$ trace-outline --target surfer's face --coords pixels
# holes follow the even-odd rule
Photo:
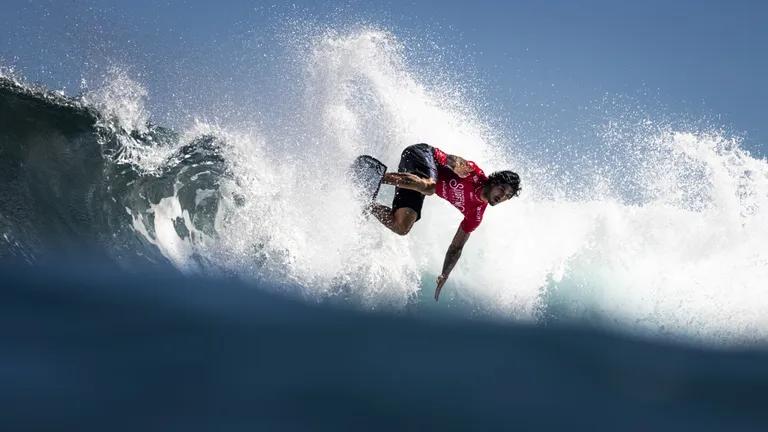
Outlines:
[[[516,195],[516,193],[510,185],[506,184],[500,185],[495,185],[490,188],[488,195],[488,202],[492,207],[500,203],[508,200]]]

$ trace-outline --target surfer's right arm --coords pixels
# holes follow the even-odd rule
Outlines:
[[[435,193],[435,181],[431,179],[422,178],[410,173],[386,173],[382,179],[382,183],[396,186],[396,187],[413,190],[421,193],[424,195],[431,195]]]
[[[437,284],[434,296],[435,300],[439,302],[439,297],[442,289],[446,281],[461,255],[463,248],[470,236],[472,232],[465,232],[461,225],[460,225],[446,253],[443,266],[442,272],[437,278],[436,282]]]

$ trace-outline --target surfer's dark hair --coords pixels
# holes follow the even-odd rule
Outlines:
[[[518,195],[521,189],[520,182],[520,178],[518,174],[512,171],[506,170],[493,172],[488,178],[488,187],[492,187],[498,185],[508,184],[512,187],[514,196]]]

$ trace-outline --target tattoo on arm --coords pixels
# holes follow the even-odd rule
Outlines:
[[[402,188],[413,189],[414,187],[421,186],[422,179],[412,174],[404,173],[398,180],[397,186]]]
[[[463,176],[469,174],[472,170],[467,161],[459,156],[451,155],[447,155],[447,166],[458,175]]]
[[[463,164],[467,162],[462,158],[458,156],[454,155],[447,155],[447,165],[452,169],[456,168],[455,167],[463,165]]]
[[[387,173],[382,181],[383,183],[395,185],[400,188],[408,189],[416,191],[426,195],[431,195],[434,191],[434,182],[428,179],[422,178],[410,173]]]
[[[442,275],[448,275],[452,270],[460,257],[462,252],[462,248],[451,245],[446,253],[442,271]]]
[[[470,233],[463,232],[463,228],[459,227],[446,254],[443,266],[442,274],[446,276],[451,272],[461,255],[464,246],[470,235]]]

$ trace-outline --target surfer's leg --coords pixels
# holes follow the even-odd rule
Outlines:
[[[419,220],[421,216],[421,212],[425,196],[417,191],[396,187],[392,205],[392,213],[393,225],[392,230],[401,235],[406,235],[410,230],[415,222]]]
[[[418,191],[403,187],[396,187],[391,212],[392,223],[390,229],[401,235],[406,235],[410,230],[415,222],[421,218],[421,212],[425,195]],[[421,143],[407,147],[402,153],[398,169],[399,173],[409,173],[421,178],[428,179],[433,178],[432,173],[434,165],[432,154],[432,149],[429,145]]]
[[[370,213],[374,215],[384,226],[393,231],[394,225],[394,217],[393,212],[391,208],[381,204],[375,202],[370,205],[369,209]]]
[[[400,235],[408,234],[415,222],[419,220],[425,196],[418,191],[405,188],[396,187],[392,208],[374,202],[369,208],[370,212],[385,226],[392,231]],[[398,169],[399,173],[410,173],[422,178],[437,178],[431,174],[434,166],[431,147],[426,144],[418,144],[408,147],[403,151]]]
[[[419,214],[413,209],[406,207],[402,207],[393,211],[394,226],[393,231],[401,236],[407,235],[419,217]]]
[[[375,203],[370,206],[371,213],[386,227],[392,231],[400,235],[406,235],[410,230],[417,219],[418,214],[412,209],[405,207],[399,208],[393,211],[391,208],[381,204]]]

